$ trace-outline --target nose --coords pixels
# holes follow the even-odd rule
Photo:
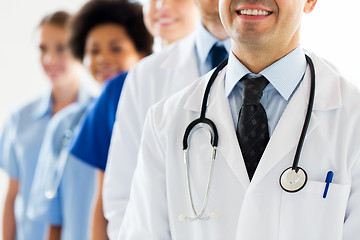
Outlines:
[[[54,63],[56,59],[56,55],[49,52],[45,54],[44,53],[43,59],[44,63],[48,64],[53,63]]]
[[[163,4],[163,1],[165,0],[156,0],[156,1],[155,5],[157,9],[161,9]]]
[[[110,61],[111,61],[111,54],[107,52],[104,51],[102,52],[96,56],[96,62],[99,63],[106,63]]]
[[[161,10],[159,9],[165,8],[165,7],[173,2],[173,0],[156,0],[155,4],[156,8],[156,9]]]

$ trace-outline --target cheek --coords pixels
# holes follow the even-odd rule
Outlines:
[[[196,7],[194,3],[190,2],[182,4],[176,8],[177,16],[184,22],[188,22],[186,23],[192,24],[196,23],[199,16],[199,12],[197,7]]]
[[[155,30],[154,23],[149,17],[145,17],[144,15],[144,23],[146,28],[150,33],[150,34],[154,36],[155,34]]]
[[[227,29],[231,20],[231,14],[230,7],[227,2],[226,0],[220,0],[219,3],[219,13],[220,19],[225,29]]]
[[[43,69],[45,70],[46,66],[45,57],[44,56],[40,56],[40,62]]]
[[[117,68],[119,72],[122,72],[127,71],[135,64],[140,60],[139,56],[136,51],[132,50],[129,50],[125,53],[121,54],[118,56],[117,57]]]
[[[57,63],[56,63],[58,67],[63,69],[68,67],[70,66],[72,62],[69,58],[65,57],[59,57]]]
[[[154,19],[157,13],[157,12],[156,8],[152,5],[146,5],[148,6],[144,6],[143,10],[143,14],[144,22],[146,26],[147,29],[152,33],[154,31],[155,19]]]

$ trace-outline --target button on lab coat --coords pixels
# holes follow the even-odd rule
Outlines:
[[[302,152],[299,165],[308,172],[308,181],[304,189],[296,193],[289,193],[282,190],[279,183],[279,177],[284,170],[292,165],[293,160],[303,125],[308,104],[310,84],[310,72],[308,68],[303,80],[286,108],[277,125],[250,183],[238,143],[228,101],[224,93],[224,78],[226,67],[218,76],[211,91],[206,114],[216,124],[219,135],[219,141],[210,188],[209,199],[205,215],[216,213],[217,217],[206,221],[182,221],[180,216],[193,216],[187,185],[185,167],[183,159],[182,142],[184,132],[188,124],[199,116],[204,90],[211,74],[206,75],[184,90],[151,108],[146,118],[140,150],[129,202],[118,239],[123,240],[151,239],[194,240],[202,239],[213,240],[265,240],[342,239],[349,240],[356,239],[360,225],[360,123],[360,93],[347,82],[327,62],[310,53],[316,69],[316,89],[314,107]],[[208,180],[211,152],[208,132],[202,129],[195,132],[190,143],[190,172],[192,192],[196,209],[200,212]],[[333,181],[330,185],[327,197],[323,198],[326,174],[330,170],[334,172]]]

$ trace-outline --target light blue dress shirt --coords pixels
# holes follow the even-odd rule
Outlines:
[[[240,110],[242,103],[242,93],[243,85],[239,80],[244,76],[249,74],[254,77],[261,75],[268,79],[269,83],[264,90],[261,102],[266,112],[268,120],[269,134],[271,136],[281,116],[292,96],[305,74],[307,65],[304,51],[299,45],[297,48],[281,59],[271,65],[256,75],[252,73],[237,59],[233,53],[230,54],[225,80],[225,93],[229,101],[235,128],[236,130]]]
[[[61,239],[72,240],[90,239],[90,231],[89,224],[95,187],[95,169],[72,156],[68,154],[68,148],[71,138],[75,135],[82,123],[88,109],[94,99],[94,97],[88,93],[84,85],[80,90],[78,101],[70,105],[56,114],[48,125],[43,144],[41,148],[31,191],[27,212],[27,216],[31,219],[53,225],[62,225]],[[51,193],[57,194],[52,196],[48,196]]]
[[[52,107],[51,94],[50,92],[42,97],[20,108],[12,114],[6,122],[0,141],[0,166],[8,173],[11,178],[19,180],[19,188],[15,203],[16,235],[16,239],[21,240],[35,240],[44,239],[46,234],[45,225],[43,222],[31,219],[26,215],[29,208],[29,203],[31,196],[43,194],[31,190],[34,185],[35,172],[38,165],[38,160],[43,147],[46,146],[47,141],[43,140],[52,132],[52,128],[65,111],[66,112],[73,104],[63,109],[52,117]],[[89,97],[89,93],[86,88],[80,87],[77,103],[88,101]],[[39,183],[44,185],[44,182]]]
[[[213,45],[215,44],[224,46],[228,53],[230,53],[231,49],[231,39],[229,38],[223,41],[220,41],[217,39],[206,30],[204,26],[200,23],[197,29],[197,31],[195,37],[195,44],[197,59],[198,67],[200,75],[201,76],[205,74],[212,69],[210,60],[208,55]]]

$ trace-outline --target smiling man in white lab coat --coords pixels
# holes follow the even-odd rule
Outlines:
[[[220,16],[226,30],[232,39],[232,49],[227,66],[218,75],[212,87],[207,104],[206,117],[212,120],[217,127],[219,138],[218,148],[210,180],[209,173],[212,152],[207,130],[201,129],[194,132],[191,137],[189,155],[189,173],[190,185],[194,206],[190,200],[186,168],[183,159],[182,142],[185,130],[189,123],[199,117],[204,91],[211,73],[207,74],[180,92],[150,108],[145,122],[137,166],[132,185],[130,199],[119,234],[119,240],[138,240],[142,239],[161,240],[165,239],[188,240],[214,240],[225,239],[250,240],[357,239],[360,223],[360,124],[359,91],[352,86],[328,63],[312,53],[307,53],[314,63],[316,88],[314,104],[309,125],[298,165],[307,172],[307,184],[299,191],[291,193],[283,190],[279,183],[280,176],[284,170],[292,165],[309,102],[311,74],[303,51],[300,45],[300,27],[303,13],[310,13],[316,5],[316,0],[220,0]],[[260,75],[268,80],[259,103],[266,112],[269,140],[254,172],[250,172],[247,162],[247,153],[237,129],[243,103],[249,100],[245,97],[248,86],[243,79],[254,78],[258,84]],[[328,184],[327,195],[325,179],[330,170],[334,173],[332,182]],[[188,221],[204,209],[203,220]],[[208,203],[204,204],[208,182],[210,182]]]

